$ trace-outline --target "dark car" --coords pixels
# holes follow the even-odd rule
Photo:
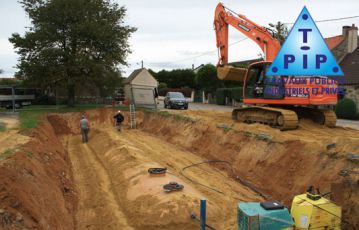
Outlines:
[[[11,103],[9,103],[5,105],[5,108],[8,109],[13,109],[13,104]],[[23,106],[21,104],[17,103],[15,103],[15,107],[14,105],[15,109],[19,109]]]
[[[170,108],[170,109],[175,108],[182,109],[180,108],[187,109],[188,109],[188,103],[185,98],[183,94],[180,92],[168,92],[164,100],[164,107],[166,108]]]

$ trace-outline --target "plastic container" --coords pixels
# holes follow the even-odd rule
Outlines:
[[[267,210],[262,207],[259,202],[242,202],[238,204],[238,230],[276,230],[289,229],[293,229],[294,223],[292,218],[287,208],[283,208],[271,210]]]
[[[341,220],[341,207],[335,204],[329,200],[325,198],[321,197],[314,199],[305,194],[295,196],[292,203],[291,212],[295,222],[296,229],[321,229],[336,230],[340,230]]]

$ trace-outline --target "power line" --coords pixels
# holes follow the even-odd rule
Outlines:
[[[190,61],[197,58],[204,56],[211,55],[217,52],[217,49],[215,50],[203,52],[200,54],[187,58],[182,59],[175,61],[167,62],[170,63],[176,63],[181,62]],[[317,23],[326,22],[343,20],[355,18],[359,18],[359,15],[355,15],[357,16],[352,16],[336,18],[319,20],[315,21]],[[231,46],[239,43],[249,38],[246,37],[244,38],[242,38],[242,39],[229,44],[228,46]],[[285,24],[295,24],[291,22],[292,23],[282,23]]]
[[[171,63],[175,63],[180,62],[189,61],[196,58],[204,56],[210,55],[217,52],[217,49],[215,50],[203,52],[201,54],[191,57],[183,59],[177,60],[178,61],[168,62]],[[242,38],[242,39],[229,44],[228,46],[231,46],[239,43],[249,38],[246,37],[244,38]]]
[[[314,21],[317,23],[325,22],[334,21],[343,20],[355,18],[359,18],[359,15],[355,15],[357,16],[351,16],[338,18],[328,19]],[[230,9],[225,6],[224,7],[224,8],[233,13],[237,15],[240,15],[234,11]],[[285,24],[295,24],[292,22],[290,23],[282,23]]]
[[[359,15],[357,16],[344,17],[340,18],[328,19],[316,21],[317,22],[322,22],[335,21],[348,19],[355,18],[359,18]]]
[[[352,16],[337,18],[328,19],[313,21],[317,23],[325,22],[336,21],[350,19],[355,18],[359,18],[359,15],[355,16]],[[292,22],[290,23],[282,23],[285,24],[295,24]]]
[[[176,61],[168,62],[169,63],[175,63],[189,61],[195,59],[199,57],[210,55],[217,52],[217,48],[216,50],[203,52],[203,53],[196,55],[192,57],[181,59]],[[357,16],[352,16],[336,18],[319,20],[315,21],[317,23],[327,22],[334,21],[344,20],[356,18],[359,18],[359,15],[355,15]],[[243,41],[249,38],[245,37],[238,41],[234,42],[228,45],[230,46],[234,45]],[[284,24],[289,24],[287,25],[293,24],[295,24],[292,22],[282,23]]]

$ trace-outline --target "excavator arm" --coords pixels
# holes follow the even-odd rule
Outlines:
[[[228,34],[229,24],[241,32],[247,37],[254,41],[260,47],[264,54],[264,61],[273,61],[280,48],[280,44],[278,40],[272,37],[271,33],[267,31],[267,29],[255,23],[247,18],[243,15],[238,14],[232,11],[227,8],[220,2],[217,6],[215,11],[214,26],[216,34],[216,43],[219,50],[219,60],[216,66],[222,66],[228,64]]]

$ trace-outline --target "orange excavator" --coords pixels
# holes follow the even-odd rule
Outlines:
[[[244,15],[238,14],[219,3],[216,7],[214,21],[214,26],[216,34],[216,43],[219,50],[219,60],[217,66],[218,79],[243,82],[243,106],[233,110],[232,115],[233,119],[243,122],[250,123],[262,123],[285,130],[298,129],[299,118],[305,117],[310,119],[317,123],[333,128],[336,124],[336,116],[333,110],[329,109],[332,105],[337,104],[337,95],[333,93],[328,93],[328,89],[334,89],[330,92],[337,90],[337,81],[321,76],[315,77],[295,76],[267,76],[266,72],[281,47],[280,43],[267,28],[261,26],[248,19]],[[263,60],[249,64],[246,68],[239,68],[228,65],[228,54],[229,42],[228,33],[229,25],[235,28],[257,44],[265,54]]]

